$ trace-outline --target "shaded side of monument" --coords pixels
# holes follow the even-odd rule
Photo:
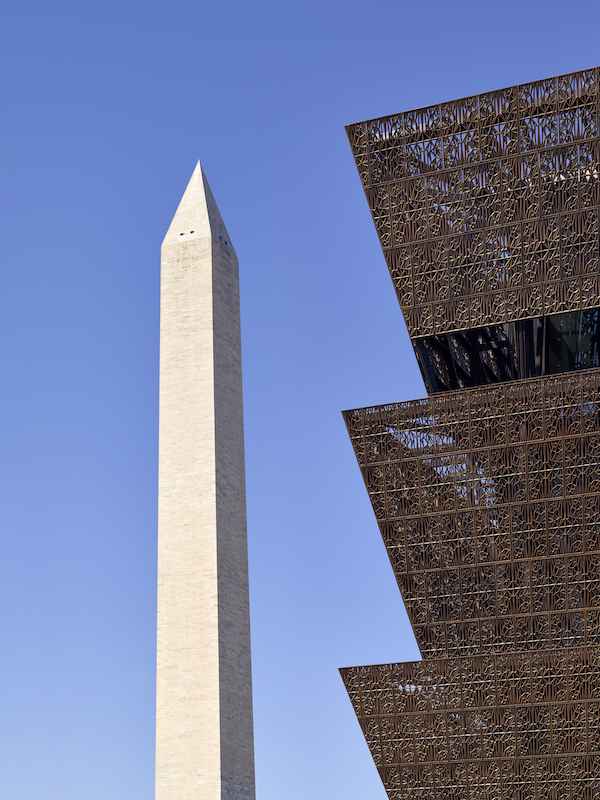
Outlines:
[[[600,206],[599,71],[592,69],[348,126],[347,133],[429,397],[425,399],[345,412],[346,424],[423,659],[419,662],[347,668],[340,671],[389,797],[399,800],[539,800],[600,797]]]
[[[238,259],[203,172],[198,163],[162,245],[161,272],[158,589],[157,668],[156,800],[254,800],[254,768],[241,358]]]

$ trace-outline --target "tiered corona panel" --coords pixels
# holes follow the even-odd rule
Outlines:
[[[419,663],[345,669],[341,672],[390,799],[519,800],[530,798],[598,797],[600,785],[600,369],[436,394],[425,400],[346,412],[346,423],[424,661]]]
[[[600,269],[598,256],[600,152],[598,113],[599,89],[598,68],[440,104],[348,126],[347,132],[411,339],[586,308],[597,305],[600,294]]]
[[[444,800],[593,800],[600,792],[600,709],[597,690],[600,684],[600,660],[598,648],[575,648],[560,652],[536,652],[466,658],[440,659],[418,663],[349,668],[341,671],[363,731],[389,797],[395,799]]]
[[[424,661],[417,663],[341,670],[389,797],[405,800],[547,800],[600,798],[600,362],[600,206],[599,71],[593,69],[351,125],[346,129],[388,265],[430,397],[425,400],[345,413],[347,426]]]

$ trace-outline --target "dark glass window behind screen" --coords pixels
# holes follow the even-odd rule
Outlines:
[[[412,340],[428,393],[432,393],[511,380],[568,372],[599,366],[599,332],[600,308],[580,310],[469,330]]]

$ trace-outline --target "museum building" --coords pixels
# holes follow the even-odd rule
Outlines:
[[[599,225],[600,195],[599,70],[592,69],[350,125],[346,130],[429,398],[345,412],[346,424],[422,656],[423,661],[341,669],[342,676],[389,798],[408,800],[555,800],[600,798],[600,292]]]

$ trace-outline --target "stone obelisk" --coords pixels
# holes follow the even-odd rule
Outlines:
[[[159,483],[157,682],[156,800],[254,800],[254,771],[242,395],[238,265],[236,254],[199,163],[193,174],[162,245],[161,272]]]

